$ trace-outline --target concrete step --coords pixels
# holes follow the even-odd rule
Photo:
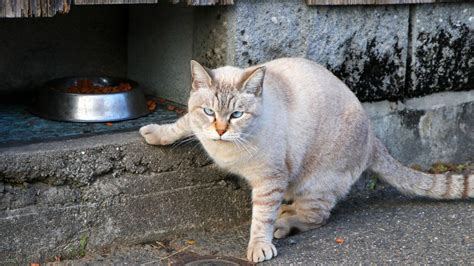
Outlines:
[[[469,264],[473,262],[474,242],[474,200],[456,201],[437,201],[408,198],[391,189],[365,190],[354,189],[346,200],[342,201],[333,212],[332,216],[325,226],[305,233],[300,233],[285,239],[275,241],[279,255],[263,265],[309,265],[382,264]],[[92,265],[97,264],[120,265],[128,264],[137,265],[182,265],[188,262],[205,259],[213,259],[232,260],[241,265],[245,265],[245,252],[248,239],[249,224],[232,228],[229,224],[227,230],[216,232],[191,232],[170,238],[164,238],[146,244],[88,253],[82,259],[68,260],[56,265]]]
[[[128,132],[0,149],[0,262],[13,262],[44,261],[59,255],[66,257],[75,256],[80,251],[81,242],[86,241],[88,249],[104,248],[120,244],[135,244],[154,240],[164,236],[193,229],[218,227],[224,225],[236,225],[247,220],[250,214],[249,191],[242,188],[224,173],[217,171],[197,143],[165,147],[147,146],[137,132]]]

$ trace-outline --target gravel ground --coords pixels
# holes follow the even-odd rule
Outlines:
[[[338,205],[328,223],[321,228],[308,232],[298,234],[275,242],[279,253],[278,257],[263,264],[272,265],[357,264],[378,263],[389,264],[474,264],[474,200],[456,201],[437,201],[406,198],[391,189],[353,193]],[[78,260],[62,261],[59,265],[121,264],[168,265],[181,265],[193,258],[197,259],[201,255],[225,256],[244,259],[249,225],[245,224],[239,227],[230,229],[224,232],[195,232],[184,235],[176,236],[172,239],[163,239],[157,242],[90,253]],[[336,243],[336,238],[343,239],[343,244]],[[209,265],[226,265],[224,264],[205,264]]]

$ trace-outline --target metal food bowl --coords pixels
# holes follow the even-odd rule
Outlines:
[[[44,118],[61,121],[86,122],[108,122],[125,120],[137,118],[149,114],[144,94],[137,83],[131,80],[111,77],[73,77],[67,78],[56,79],[46,83],[39,91],[30,109],[32,113]],[[111,93],[97,94],[87,94],[71,93],[67,92],[67,88],[77,85],[80,80],[91,80],[94,86],[117,86],[121,83],[127,83],[131,85],[132,89],[128,91]]]

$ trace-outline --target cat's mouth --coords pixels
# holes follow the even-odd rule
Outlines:
[[[213,141],[218,143],[220,142],[225,143],[223,142],[228,143],[235,141],[234,140],[234,139],[222,137],[216,138],[212,137],[214,138],[209,138]]]
[[[231,140],[219,138],[220,139],[213,139],[213,141],[218,142],[231,142]]]

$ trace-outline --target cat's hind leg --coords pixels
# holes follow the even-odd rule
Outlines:
[[[302,232],[317,228],[325,224],[330,215],[332,209],[336,204],[338,199],[344,196],[349,191],[353,179],[349,176],[344,176],[332,174],[327,174],[323,177],[315,175],[309,179],[300,181],[294,193],[293,199],[293,203],[288,205],[283,205],[275,224],[274,238],[283,238],[289,235],[292,231],[296,230]],[[336,176],[338,178],[332,178]]]
[[[333,208],[336,202],[335,197],[327,194],[318,195],[296,198],[294,203],[286,206],[287,211],[281,212],[275,223],[274,238],[283,238],[289,235],[292,230],[297,230],[302,232],[317,228],[323,225],[329,217],[331,209]]]

